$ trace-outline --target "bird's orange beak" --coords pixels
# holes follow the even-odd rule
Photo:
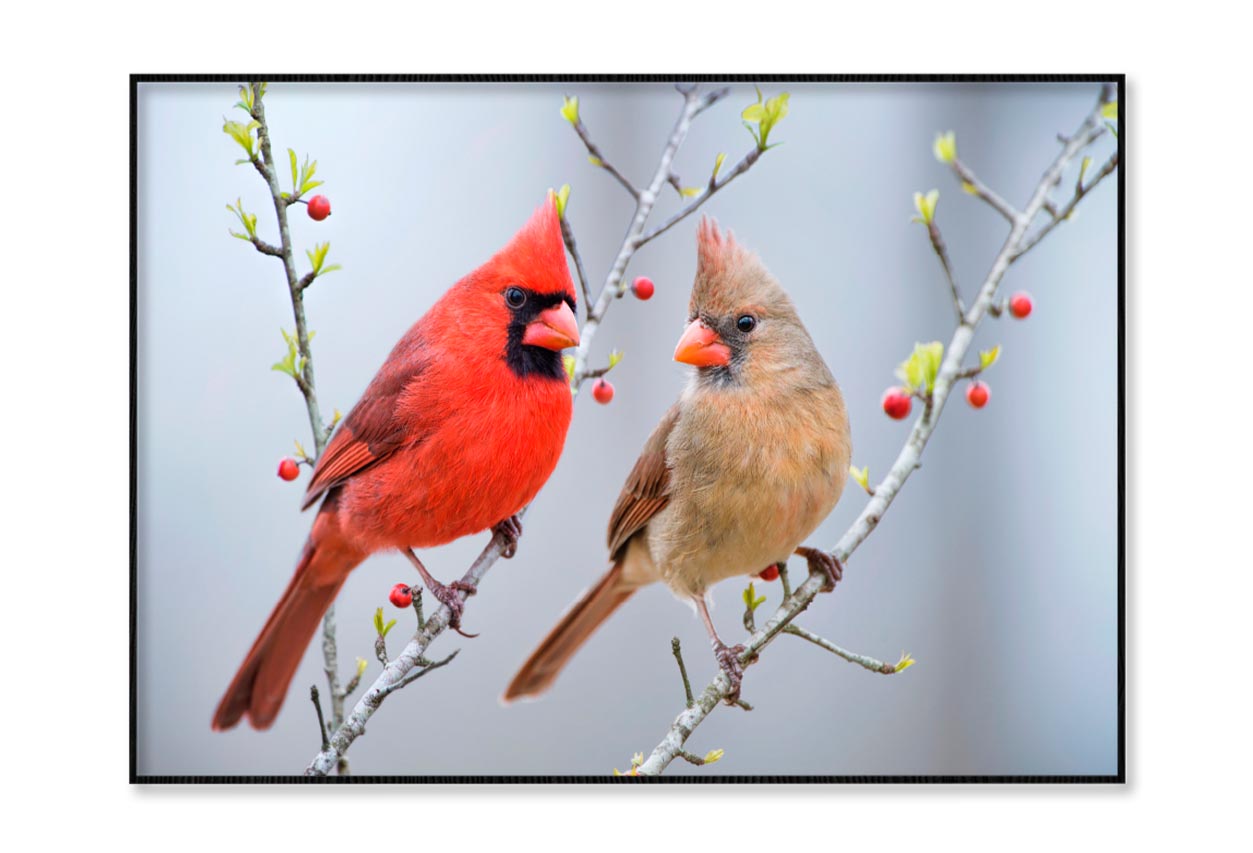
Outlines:
[[[674,354],[675,361],[701,367],[724,366],[730,363],[731,350],[721,339],[715,331],[707,327],[698,319],[689,324],[679,341]]]
[[[523,345],[538,346],[556,351],[579,345],[580,338],[575,315],[567,303],[563,302],[540,313],[537,318],[527,325],[522,340]]]

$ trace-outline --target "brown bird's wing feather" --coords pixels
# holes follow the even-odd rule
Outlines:
[[[397,402],[404,389],[422,368],[416,367],[386,376],[378,375],[338,429],[318,461],[303,500],[302,509],[307,509],[326,492],[382,460],[408,440],[410,431],[397,417]]]
[[[641,454],[629,475],[612,513],[608,530],[608,546],[612,560],[618,560],[627,542],[646,525],[648,521],[664,508],[669,501],[671,485],[670,470],[666,461],[666,442],[679,416],[680,409],[677,402],[665,415],[648,439]]]

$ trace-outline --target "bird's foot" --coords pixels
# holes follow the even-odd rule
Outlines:
[[[504,544],[500,555],[506,559],[512,558],[516,553],[518,541],[522,533],[522,526],[519,516],[515,514],[499,522],[492,527],[493,534],[502,538]]]
[[[824,577],[823,592],[831,592],[842,578],[842,564],[834,555],[821,549],[806,547],[796,548],[795,554],[804,557],[807,561],[810,574],[818,574]]]
[[[743,675],[743,666],[740,662],[739,657],[745,650],[745,646],[740,644],[730,647],[718,640],[714,645],[714,653],[721,669],[726,674],[730,684],[730,690],[724,700],[728,704],[734,704],[739,697]]]
[[[461,630],[461,618],[464,612],[465,604],[458,592],[465,592],[467,596],[474,595],[478,592],[474,586],[458,580],[445,585],[435,581],[428,583],[428,587],[433,596],[450,610],[448,627],[465,637],[472,638],[479,636],[478,634],[470,634]]]

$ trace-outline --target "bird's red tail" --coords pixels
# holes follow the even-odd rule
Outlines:
[[[315,522],[314,531],[306,545],[294,575],[220,702],[213,717],[212,728],[219,731],[233,728],[244,715],[255,729],[266,729],[271,726],[284,701],[289,685],[319,623],[351,571],[364,557],[353,550],[338,546],[337,537],[319,537],[319,525]]]

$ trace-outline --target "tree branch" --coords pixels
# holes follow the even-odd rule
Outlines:
[[[294,375],[305,401],[315,448],[314,461],[321,456],[330,435],[321,415],[317,396],[313,361],[303,302],[303,292],[312,281],[313,273],[301,279],[297,274],[287,213],[291,199],[283,197],[272,153],[271,136],[265,114],[262,81],[249,81],[252,99],[251,117],[258,123],[257,134],[261,157],[251,160],[269,188],[279,228],[281,245],[278,249],[256,238],[251,240],[260,252],[280,257],[284,265],[296,328],[297,347],[304,368]],[[334,606],[332,602],[323,619],[322,645],[324,669],[330,693],[333,726],[341,725],[344,718],[344,695],[339,682]],[[339,764],[339,772],[347,775],[348,765],[346,759]]]
[[[789,624],[783,629],[783,633],[791,634],[801,638],[840,657],[849,662],[857,664],[868,670],[883,674],[893,674],[902,670],[914,662],[908,655],[903,655],[901,660],[896,664],[892,664],[852,652],[843,648],[820,636],[806,630],[794,624]]]
[[[942,265],[949,285],[957,321],[960,325],[964,320],[965,307],[962,302],[947,253],[947,249],[938,227],[933,218],[928,224],[928,233],[933,247]]]
[[[1105,86],[1098,102],[1044,173],[1021,214],[976,181],[955,159],[953,168],[964,181],[974,184],[979,196],[1002,212],[1011,223],[1011,229],[969,310],[958,325],[948,345],[928,405],[917,421],[891,469],[874,490],[874,495],[831,551],[846,567],[850,556],[877,526],[912,472],[920,466],[921,455],[932,435],[973,340],[976,328],[994,301],[998,285],[1014,259],[1022,254],[1029,225],[1043,209],[1049,190],[1059,182],[1063,170],[1081,150],[1101,135],[1101,108],[1112,99],[1112,87]],[[680,712],[645,762],[638,769],[639,775],[659,775],[677,758],[682,756],[687,739],[727,695],[731,684],[721,671],[697,698],[695,705]],[[784,599],[766,624],[748,637],[740,660],[747,665],[812,602],[823,587],[826,578],[812,573],[792,594]]]
[[[990,205],[1008,221],[1011,226],[1015,225],[1022,215],[1011,205],[979,180],[969,168],[959,159],[955,157],[951,164],[952,169],[967,190]]]
[[[635,188],[628,179],[611,164],[592,140],[581,118],[572,123],[575,130],[587,149],[589,157],[593,164],[603,169],[615,178],[638,203],[640,196],[640,191]]]

